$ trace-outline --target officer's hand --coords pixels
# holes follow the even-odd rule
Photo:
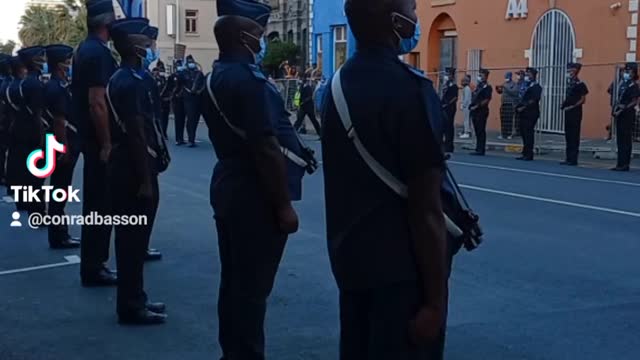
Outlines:
[[[150,183],[146,182],[144,182],[140,187],[137,196],[142,199],[151,199],[152,197],[152,187]]]
[[[110,154],[112,149],[111,145],[106,145],[101,148],[99,156],[100,156],[100,161],[102,161],[104,163],[108,162]]]
[[[444,311],[430,307],[426,307],[421,308],[416,316],[410,323],[410,335],[413,342],[418,345],[431,342],[437,339],[440,335],[444,325]]]
[[[285,206],[277,211],[277,219],[280,230],[287,234],[291,234],[297,232],[299,226],[299,222],[298,217],[293,207],[289,204],[290,205]]]

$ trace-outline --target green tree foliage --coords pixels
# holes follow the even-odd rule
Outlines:
[[[86,8],[84,5],[85,0],[65,0],[64,4],[53,7],[49,7],[34,5],[27,7],[24,14],[22,15],[20,23],[22,27],[19,32],[19,37],[24,47],[39,45],[47,45],[57,43],[63,43],[74,47],[78,45],[86,35]]]
[[[0,41],[0,53],[8,54],[12,54],[16,46],[16,44],[14,41],[10,40],[6,41],[8,42],[4,42]]]
[[[292,64],[296,63],[300,54],[300,47],[291,42],[284,42],[277,40],[275,40],[268,43],[266,56],[263,62],[263,66],[267,72],[271,73],[275,72],[283,61],[288,60]]]

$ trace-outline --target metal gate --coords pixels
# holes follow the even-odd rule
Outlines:
[[[539,70],[538,81],[543,88],[541,104],[541,115],[537,130],[548,132],[559,133],[564,133],[564,112],[560,108],[565,96],[567,84],[565,75],[567,63],[574,61],[574,51],[576,42],[574,28],[568,15],[558,9],[553,9],[544,14],[537,23],[532,40],[531,65]]]

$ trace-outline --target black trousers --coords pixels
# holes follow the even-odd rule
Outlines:
[[[507,138],[509,136],[513,135],[514,131],[514,127],[515,107],[513,103],[508,102],[506,103],[502,103],[500,111],[501,119],[501,134],[503,138]]]
[[[175,136],[176,142],[184,142],[185,116],[186,118],[185,106],[183,97],[178,97],[173,99],[172,103],[174,115],[175,129]]]
[[[454,145],[455,127],[455,123],[454,125],[455,120],[456,110],[454,109],[453,111],[444,109],[443,111],[444,125],[443,134],[444,132],[444,151],[450,153],[454,152]]]
[[[580,139],[582,116],[582,112],[580,109],[576,109],[565,112],[565,130],[566,152],[566,161],[570,163],[578,163],[579,153]]]
[[[56,168],[50,179],[50,185],[57,189],[61,189],[66,190],[72,183],[75,166],[77,162],[79,154],[77,153],[69,153],[69,162],[63,163],[58,161]],[[56,245],[68,238],[68,227],[65,225],[60,225],[56,226],[52,225],[48,227],[48,240],[50,245]],[[68,201],[60,202],[50,201],[48,205],[48,214],[59,216],[65,215],[65,208]]]
[[[413,345],[409,337],[409,325],[420,309],[422,296],[418,284],[412,282],[395,284],[368,290],[340,292],[340,321],[341,325],[340,346],[340,360],[440,360],[444,358],[445,328],[442,329],[440,337],[433,343],[420,346]]]
[[[187,129],[188,141],[191,143],[195,143],[197,129],[199,120],[201,115],[200,98],[199,96],[190,94],[186,94],[184,97],[184,101],[187,118],[187,123],[186,127]]]
[[[630,166],[632,154],[633,138],[633,128],[636,114],[634,109],[631,109],[624,112],[616,118],[616,122],[617,142],[618,154],[617,167],[623,167]]]
[[[124,316],[143,309],[147,301],[147,295],[144,290],[144,262],[155,217],[158,201],[158,184],[156,175],[152,177],[152,199],[143,199],[138,197],[139,185],[138,181],[132,181],[125,172],[110,171],[110,183],[113,193],[113,215],[140,216],[147,216],[147,223],[143,225],[115,225],[115,245],[118,274],[117,297],[117,313]]]
[[[296,123],[295,121],[294,128],[298,132],[304,125],[304,121],[306,116],[308,116],[317,134],[321,137],[321,126],[316,117],[315,111],[313,106],[310,102],[308,105],[305,104],[298,109]]]
[[[484,154],[486,150],[486,128],[488,116],[488,113],[482,113],[472,112],[471,115],[475,133],[476,135],[476,152]]]
[[[230,360],[240,359],[245,360],[264,359],[265,344],[264,323],[268,297],[271,292],[287,239],[287,235],[281,232],[276,223],[274,214],[258,190],[250,186],[244,186],[236,181],[227,185],[222,184],[212,189],[212,202],[214,206],[221,266],[221,274],[218,304],[219,330],[219,341],[223,354],[223,359]]]
[[[107,174],[107,165],[99,159],[99,150],[93,145],[89,145],[86,151],[83,152],[84,163],[83,174],[83,188],[82,193],[83,207],[82,211],[84,216],[90,215],[93,211],[103,216],[111,213],[111,195]],[[93,225],[91,226],[82,226],[81,231],[81,277],[91,276],[101,269],[108,260],[112,226],[106,225]]]
[[[38,189],[42,187],[44,183],[44,179],[37,178],[30,173],[26,166],[27,159],[30,153],[40,145],[30,142],[22,141],[16,139],[11,145],[8,153],[7,164],[8,187],[13,186],[29,186]],[[16,211],[27,211],[30,213],[37,213],[44,214],[46,209],[46,204],[43,196],[39,196],[40,202],[19,201],[22,199],[16,199]],[[44,160],[40,160],[37,165],[40,167],[44,165]]]
[[[522,155],[526,158],[533,159],[534,155],[535,139],[535,127],[537,123],[539,115],[535,114],[532,114],[524,112],[520,114],[520,130],[523,141],[523,148]]]
[[[169,101],[162,101],[161,104],[161,129],[165,138],[168,139],[168,128],[169,118],[171,111],[171,102]]]

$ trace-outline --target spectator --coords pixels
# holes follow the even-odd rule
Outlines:
[[[470,86],[471,82],[471,78],[469,75],[465,75],[461,82],[462,89],[462,94],[461,109],[463,113],[464,117],[463,127],[464,127],[463,133],[459,135],[461,139],[469,139],[471,136],[471,119],[469,106],[471,105],[472,97],[472,91]]]
[[[512,73],[508,71],[505,75],[505,81],[503,85],[497,87],[497,92],[502,95],[502,102],[500,111],[501,119],[501,134],[499,135],[499,139],[512,139],[514,132],[514,128],[515,106],[518,102],[519,98],[519,88],[518,84],[512,81]]]

